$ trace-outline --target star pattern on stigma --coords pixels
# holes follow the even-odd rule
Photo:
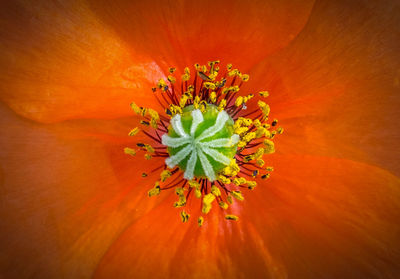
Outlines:
[[[172,168],[189,156],[184,174],[185,179],[190,180],[194,178],[194,170],[197,162],[199,161],[202,169],[209,181],[213,182],[216,178],[216,173],[206,154],[212,157],[216,161],[228,166],[231,162],[231,159],[224,154],[218,151],[216,148],[227,147],[234,147],[239,141],[239,135],[234,134],[229,138],[220,138],[207,141],[207,140],[216,135],[219,131],[223,129],[225,124],[230,118],[228,114],[224,111],[219,111],[215,124],[196,136],[195,133],[198,127],[204,120],[202,112],[198,109],[197,109],[190,112],[193,120],[190,129],[190,134],[186,133],[182,125],[180,113],[176,115],[170,120],[174,131],[180,136],[176,138],[165,135],[162,136],[162,144],[174,148],[185,146],[179,152],[165,160],[168,167]]]
[[[181,74],[181,81],[178,85],[175,76],[176,68],[170,68],[167,81],[161,77],[156,87],[152,88],[155,98],[164,111],[160,113],[153,109],[139,106],[133,102],[131,107],[135,113],[142,117],[140,123],[142,127],[134,127],[127,135],[134,136],[141,132],[145,134],[151,142],[136,142],[136,148],[125,147],[124,152],[129,155],[136,156],[138,152],[143,152],[146,160],[160,158],[164,159],[159,166],[149,172],[143,172],[141,177],[147,177],[157,171],[161,171],[158,179],[148,193],[150,197],[159,195],[161,191],[175,188],[178,200],[172,205],[177,208],[188,207],[187,202],[192,195],[200,200],[201,210],[196,210],[193,206],[180,212],[182,222],[188,222],[190,216],[189,211],[194,211],[198,217],[197,221],[199,226],[203,225],[205,216],[216,202],[222,210],[226,210],[225,219],[236,221],[239,217],[234,215],[230,206],[236,200],[240,201],[244,200],[241,189],[253,190],[257,185],[257,178],[267,179],[274,168],[270,166],[265,167],[264,156],[275,152],[274,135],[283,133],[283,127],[277,127],[277,119],[270,120],[270,106],[259,99],[256,106],[248,102],[254,98],[254,94],[242,95],[238,94],[243,83],[249,81],[249,75],[242,73],[228,64],[221,78],[217,78],[220,72],[219,61],[212,61],[205,65],[194,64],[195,73],[192,77],[190,69],[186,67]],[[258,93],[259,98],[265,98],[269,95],[266,90]]]

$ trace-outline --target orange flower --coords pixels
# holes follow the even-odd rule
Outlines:
[[[399,110],[400,64],[398,46],[399,7],[395,2],[375,3],[360,0],[350,4],[345,1],[216,1],[178,1],[166,4],[162,2],[80,0],[69,3],[19,0],[1,4],[0,117],[1,248],[0,275],[7,278],[223,278],[397,278],[400,272],[400,202],[399,127],[397,121]],[[134,161],[120,151],[131,141],[125,133],[140,120],[131,117],[129,102],[152,105],[151,85],[169,65],[179,68],[198,62],[203,63],[216,58],[233,63],[252,77],[243,90],[255,91],[267,88],[271,93],[269,100],[273,114],[285,128],[271,161],[276,170],[267,183],[261,183],[240,208],[240,221],[227,223],[218,211],[212,213],[203,227],[199,228],[195,222],[181,223],[171,205],[175,199],[174,194],[160,196],[156,199],[145,198],[151,181],[141,177],[141,169],[152,169],[152,162],[140,159]]]

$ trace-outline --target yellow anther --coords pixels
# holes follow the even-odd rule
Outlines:
[[[232,196],[236,199],[242,201],[244,200],[244,197],[243,197],[241,192],[239,191],[231,191]]]
[[[222,94],[226,94],[231,91],[234,92],[238,92],[240,90],[239,86],[235,85],[237,86],[232,86],[225,88],[222,90]]]
[[[246,96],[245,96],[243,100],[244,103],[246,103],[255,96],[253,95],[255,94],[250,94]]]
[[[183,195],[184,195],[184,188],[180,187],[176,187],[175,192],[176,194],[180,196]]]
[[[252,132],[248,133],[241,139],[246,142],[250,142],[252,140],[256,138],[256,134],[255,132]]]
[[[199,105],[200,110],[203,114],[206,110],[207,108],[207,102],[204,100],[202,100]]]
[[[186,205],[186,197],[182,195],[180,195],[179,198],[179,200],[172,205],[176,208],[182,207]]]
[[[257,186],[257,182],[255,181],[247,181],[247,185],[250,190],[252,190]]]
[[[196,188],[194,193],[196,198],[201,198],[202,196],[201,190]]]
[[[169,73],[172,74],[176,71],[176,68],[172,67],[169,68]]]
[[[204,222],[204,219],[201,215],[198,219],[198,226],[201,227],[202,226]]]
[[[254,154],[254,158],[259,159],[264,155],[264,148],[258,148],[256,152]]]
[[[184,69],[184,73],[190,75],[190,71],[189,67],[185,67]]]
[[[217,72],[218,70],[216,70],[216,66],[216,65],[220,63],[219,62],[221,61],[217,60],[215,61],[208,62],[208,64],[210,67],[210,73],[213,74],[215,69]]]
[[[240,118],[238,119],[234,122],[234,128],[237,128],[242,126],[242,121]]]
[[[164,79],[160,79],[157,84],[158,88],[163,89],[161,90],[166,91],[166,89],[167,85],[165,80]]]
[[[199,103],[200,105],[201,100],[199,96],[196,96],[193,103],[194,108],[197,109],[199,108]]]
[[[264,116],[265,117],[267,117],[268,116],[270,112],[270,108],[269,105],[262,101],[258,101],[258,105]]]
[[[169,108],[169,109],[172,114],[172,116],[173,116],[177,114],[181,114],[182,112],[182,108],[179,106],[173,105],[171,104]]]
[[[239,186],[241,184],[239,179],[238,178],[234,178],[232,182],[237,186]]]
[[[209,193],[210,194],[206,194],[203,198],[203,203],[210,204],[215,200],[215,196],[213,194]]]
[[[210,93],[210,101],[213,103],[217,102],[216,101],[216,92],[214,91]]]
[[[233,65],[231,64],[227,64],[227,70],[230,71],[232,69]]]
[[[235,129],[234,132],[236,134],[241,135],[247,132],[249,128],[247,127],[239,127]]]
[[[148,192],[148,196],[151,197],[157,195],[159,195],[161,191],[161,190],[158,180],[155,184],[154,188],[153,188]]]
[[[150,153],[154,153],[155,152],[154,148],[150,145],[149,144],[145,144],[144,147],[146,150],[147,151]]]
[[[226,210],[226,208],[227,210],[229,206],[228,205],[228,204],[222,201],[221,202],[220,200],[219,205],[221,208]]]
[[[264,143],[265,148],[264,149],[264,153],[266,154],[270,154],[275,152],[275,149],[273,141],[266,139],[265,139],[263,143]]]
[[[167,178],[168,178],[173,174],[168,170],[163,170],[160,174],[160,178],[162,182],[165,182]]]
[[[134,156],[136,155],[136,150],[131,148],[126,147],[125,149],[124,147],[124,153],[129,155]]]
[[[237,164],[235,159],[232,159],[230,163],[230,165],[226,166],[223,170],[223,174],[229,176],[233,176],[231,177],[238,175],[236,174],[240,171],[240,167]]]
[[[190,187],[195,189],[195,194],[196,198],[201,198],[202,194],[201,196],[200,184],[196,181],[192,180],[188,182]]]
[[[219,181],[225,184],[231,184],[231,180],[223,175],[219,175],[218,178]]]
[[[146,108],[141,107],[140,110],[140,115],[144,116],[142,117],[146,116],[146,115],[148,111],[148,109]]]
[[[193,98],[193,96],[189,91],[185,91],[187,92],[184,92],[184,96],[186,97],[186,102],[188,100],[192,100]]]
[[[227,215],[226,214],[225,219],[230,220],[236,221],[240,218],[238,216],[234,215]]]
[[[230,70],[228,73],[228,76],[231,77],[241,74],[239,73],[241,72],[237,69],[232,69],[234,70]]]
[[[239,107],[239,106],[243,104],[243,98],[244,97],[240,96],[236,98],[235,102],[235,106]]]
[[[282,134],[284,130],[284,128],[280,127],[276,130],[278,134]]]
[[[141,110],[139,106],[137,106],[133,101],[130,105],[132,109],[136,114],[140,114]]]
[[[229,204],[233,204],[233,201],[232,196],[228,195],[227,198],[227,200]]]
[[[232,173],[232,171],[230,167],[228,166],[223,169],[223,174],[229,176],[233,176]]]
[[[237,145],[239,148],[242,148],[246,146],[248,144],[244,141],[239,141]]]
[[[220,80],[222,81],[216,81],[215,84],[218,88],[219,86],[219,88],[224,86],[226,82],[226,79],[224,78],[222,79]]]
[[[224,109],[227,103],[226,104],[226,99],[222,99],[220,102],[219,107],[218,105],[218,110],[221,111]]]
[[[209,213],[212,207],[212,203],[215,199],[215,197],[211,192],[203,197],[203,203],[202,212],[205,214]]]
[[[145,159],[147,160],[151,160],[152,158],[152,156],[151,155],[146,153],[144,156]]]
[[[231,166],[232,170],[236,171],[240,171],[240,168],[238,164],[237,164],[235,159],[232,159],[229,166],[230,168]]]
[[[214,83],[210,82],[204,82],[203,85],[206,89],[210,89],[214,90],[216,87]]]
[[[269,92],[267,91],[263,91],[259,92],[259,95],[263,97],[268,97],[269,96]]]
[[[131,130],[128,134],[130,136],[134,136],[141,130],[137,127],[135,127],[135,128]]]
[[[243,159],[243,161],[247,163],[248,162],[254,159],[254,155],[246,155]]]
[[[257,119],[253,121],[253,125],[257,128],[261,127],[261,123],[259,119]]]
[[[269,131],[262,127],[258,127],[260,128],[257,128],[256,133],[256,138],[260,138],[265,136],[266,133],[270,134],[269,133]]]
[[[274,171],[274,168],[272,166],[268,166],[267,168],[266,166],[266,171]]]
[[[241,77],[242,81],[247,82],[249,79],[249,75],[247,74],[243,74]]]
[[[261,167],[265,164],[264,160],[262,159],[257,159],[256,162],[257,165]]]
[[[245,178],[244,177],[240,177],[239,180],[241,185],[246,183],[247,182]]]
[[[176,82],[176,78],[174,76],[170,75],[167,77],[167,78],[169,82],[173,84],[174,83]]]
[[[157,128],[157,123],[160,119],[158,112],[152,109],[148,109],[148,114],[150,115],[151,119],[151,124],[153,128]]]
[[[240,123],[244,126],[250,126],[253,122],[253,120],[249,118],[247,118],[239,117],[238,121],[240,121]]]
[[[211,187],[211,192],[215,197],[216,195],[216,197],[221,195],[221,194],[220,190],[217,186],[213,185]]]
[[[188,181],[189,186],[193,188],[197,188],[201,186],[200,185],[197,181],[193,180],[189,180],[191,181]]]
[[[262,126],[266,129],[270,129],[271,127],[271,125],[267,123],[263,123]]]
[[[183,82],[188,81],[189,81],[190,77],[190,75],[188,74],[183,74],[181,77],[182,81],[185,81]]]
[[[208,77],[212,80],[216,80],[215,79],[218,75],[218,71],[214,71],[213,73],[210,73]],[[215,69],[220,69],[218,67]]]
[[[190,214],[187,213],[183,210],[180,215],[181,215],[181,219],[183,223],[184,223],[188,221],[190,217]]]
[[[185,107],[186,103],[188,99],[189,98],[185,95],[183,95],[180,100],[179,103],[181,108]]]

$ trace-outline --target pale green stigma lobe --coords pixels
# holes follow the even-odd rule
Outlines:
[[[198,109],[188,108],[188,110],[182,114],[176,114],[171,120],[170,133],[162,135],[162,144],[168,146],[168,150],[170,157],[165,160],[167,166],[172,168],[178,165],[184,172],[184,178],[190,180],[196,177],[206,177],[209,181],[214,181],[219,173],[225,166],[229,165],[236,152],[236,145],[240,139],[238,135],[233,133],[233,121],[229,115],[224,110],[218,111],[215,106],[209,105],[204,114]]]

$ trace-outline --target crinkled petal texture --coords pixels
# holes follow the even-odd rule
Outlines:
[[[44,52],[51,44],[38,42],[32,32],[23,33],[24,28],[5,31],[5,64],[9,74],[1,75],[2,98],[13,110],[1,106],[0,127],[5,132],[0,134],[2,246],[1,274],[8,278],[282,278],[398,278],[400,273],[400,216],[399,145],[400,129],[398,125],[399,111],[399,5],[390,2],[348,1],[317,1],[303,30],[310,5],[263,2],[244,5],[235,2],[211,5],[206,2],[176,2],[151,6],[140,1],[103,3],[94,1],[87,5],[74,1],[79,9],[63,14],[73,6],[42,4],[37,6],[37,20],[30,7],[22,9],[23,4],[8,4],[9,11],[14,11],[14,16],[5,15],[2,20],[17,17],[28,26],[46,18],[55,20],[54,26],[38,25],[34,30],[40,34],[58,34],[54,49],[62,49],[58,56],[49,50],[47,56],[33,56],[32,51]],[[235,202],[230,211],[240,217],[239,222],[228,222],[215,204],[203,227],[198,229],[195,218],[200,206],[195,199],[190,200],[190,223],[181,224],[177,211],[170,206],[177,197],[169,192],[147,200],[146,191],[153,186],[156,174],[144,180],[140,177],[141,170],[149,171],[163,162],[124,155],[121,150],[132,141],[123,135],[138,123],[138,119],[96,120],[73,120],[44,125],[21,119],[14,112],[34,120],[49,122],[80,117],[114,117],[126,115],[125,111],[108,112],[110,108],[118,110],[102,90],[88,111],[90,92],[79,91],[82,84],[74,80],[87,81],[103,54],[85,64],[79,59],[66,71],[59,70],[52,62],[69,65],[71,57],[89,57],[103,48],[84,48],[95,36],[111,44],[110,55],[116,41],[122,48],[115,47],[116,61],[126,62],[124,55],[141,55],[145,62],[149,53],[162,66],[165,62],[178,66],[208,59],[209,52],[252,69],[248,90],[269,89],[272,112],[286,130],[276,141],[277,152],[268,163],[276,167],[272,179],[261,182],[253,192],[245,193],[245,202]],[[293,34],[268,47],[266,41],[276,31],[267,28],[269,15],[274,27],[292,18],[290,11],[298,12],[303,18],[293,25]],[[80,20],[89,18],[99,24],[86,35],[71,29],[76,39],[65,40],[67,27],[80,26]],[[55,77],[77,90],[59,91],[63,99],[47,97]],[[137,89],[133,95],[120,97],[153,105],[154,101]],[[78,98],[82,103],[70,112],[62,107]],[[35,72],[27,72],[29,58],[37,57]],[[107,80],[120,70],[111,67],[101,75]],[[30,110],[35,102],[43,105],[42,110]],[[257,47],[246,51],[246,39]],[[208,26],[221,27],[223,35],[214,30]],[[250,68],[260,58],[266,58],[256,67]],[[18,87],[12,87],[20,80],[27,81]],[[37,83],[47,90],[34,90]],[[83,53],[73,49],[78,43]],[[144,79],[140,75],[139,84],[153,78]],[[22,40],[20,35],[26,35],[31,40]],[[255,37],[245,32],[253,29]],[[218,12],[231,16],[214,16]],[[38,73],[44,74],[36,84]],[[200,25],[207,19],[210,25]],[[80,37],[89,40],[81,44]],[[231,46],[237,43],[238,52]],[[134,59],[127,64],[137,65]],[[21,105],[26,98],[28,106]]]
[[[48,1],[19,1],[3,1],[0,5],[0,50],[1,54],[0,59],[0,98],[19,114],[30,119],[45,123],[77,118],[112,118],[130,115],[128,103],[134,98],[138,101],[148,101],[147,95],[152,85],[161,74],[159,67],[147,56],[137,53],[133,48],[128,46],[108,27],[103,24],[93,13],[84,0],[70,1],[59,3]]]
[[[277,117],[288,133],[279,140],[280,150],[285,153],[306,154],[317,154],[352,159],[383,167],[396,174],[400,175],[400,163],[397,159],[400,155],[400,126],[398,121],[400,110],[400,71],[399,32],[396,26],[400,25],[400,5],[394,2],[385,4],[371,3],[367,1],[342,2],[318,1],[303,32],[287,48],[265,60],[252,70],[252,86],[256,85],[257,89],[264,89],[266,83],[272,93],[269,100],[272,108],[273,117]]]
[[[258,61],[288,44],[299,32],[303,27],[309,15],[314,1],[307,0],[286,1],[265,1],[261,0],[251,1],[215,1],[211,0],[199,1],[171,1],[167,3],[163,1],[138,1],[120,0],[114,1],[92,0],[90,5],[96,13],[126,41],[152,57],[165,67],[174,66],[181,68],[191,66],[195,63],[205,63],[213,59],[220,59],[226,63],[232,63],[243,70],[247,70]]]
[[[90,3],[84,0],[71,1],[64,3],[54,3],[47,1],[34,1],[19,0],[1,4],[1,60],[0,99],[21,115],[40,122],[50,122],[78,118],[114,118],[129,115],[128,104],[133,97],[138,102],[149,102],[148,93],[151,86],[162,74],[158,64],[182,67],[216,58],[228,59],[247,67],[276,50],[286,45],[303,27],[311,9],[313,1],[292,1],[268,3],[261,1],[246,4],[241,1],[223,2],[172,1],[167,7],[164,1],[94,1]]]
[[[6,278],[90,278],[97,264],[112,242],[129,223],[141,216],[164,198],[153,200],[145,199],[149,185],[138,179],[140,175],[135,164],[147,169],[154,169],[154,163],[147,161],[142,157],[129,157],[123,153],[123,148],[128,145],[127,135],[130,125],[137,123],[135,119],[70,121],[51,125],[38,125],[20,118],[2,104],[0,111],[0,126],[5,133],[1,133],[0,139],[1,203],[0,213],[2,221],[1,231],[1,251],[0,274]],[[158,177],[149,176],[153,181]]]
[[[227,223],[217,208],[206,220],[207,224],[199,230],[195,222],[182,225],[178,218],[165,214],[169,205],[163,203],[134,223],[116,241],[103,259],[96,273],[97,278],[181,278],[395,278],[399,271],[399,225],[396,221],[400,216],[400,180],[385,170],[352,161],[322,157],[279,155],[274,161],[279,173],[267,184],[259,186],[255,193],[247,193],[243,207],[232,209],[241,218],[238,224]]]

